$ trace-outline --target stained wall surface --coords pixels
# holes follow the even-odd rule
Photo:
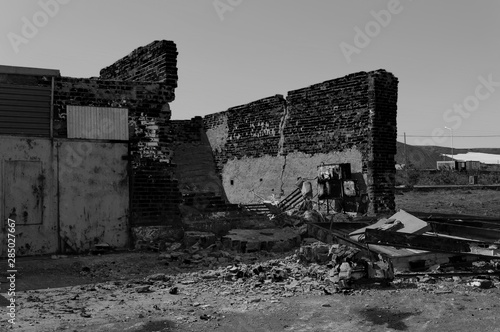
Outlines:
[[[244,203],[254,203],[271,196],[279,197],[293,191],[297,177],[315,179],[317,166],[323,163],[350,163],[352,172],[360,187],[359,206],[362,213],[381,213],[394,211],[394,184],[396,144],[397,78],[384,70],[361,72],[288,92],[286,99],[279,95],[263,99],[204,117],[205,126],[227,197],[233,202]]]

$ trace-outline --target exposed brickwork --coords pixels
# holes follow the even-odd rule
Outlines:
[[[370,196],[374,202],[374,208],[376,211],[391,210],[395,210],[394,195],[395,173],[395,156],[397,152],[396,140],[397,138],[397,100],[398,92],[397,90],[398,82],[395,77],[384,72],[375,72],[370,75],[372,82],[372,87],[371,94],[375,94],[372,99],[370,108],[375,110],[371,119],[371,141],[370,145],[371,149],[371,153],[368,170],[370,169],[372,182],[369,188],[369,192]]]
[[[177,73],[176,60],[178,52],[175,43],[171,41],[162,40],[160,41],[155,41],[145,46],[137,48],[127,56],[100,71],[100,79],[107,80],[144,81],[150,81],[163,82],[173,88],[177,87],[177,82],[178,78]]]
[[[224,197],[224,193],[218,176],[217,176],[215,163],[211,147],[203,127],[203,121],[201,117],[196,117],[190,120],[173,120],[166,122],[162,129],[169,148],[172,153],[172,160],[177,166],[175,175],[179,182],[179,189],[183,194],[200,193],[212,193]]]
[[[362,72],[336,79],[313,85],[309,87],[288,92],[287,98],[288,112],[287,123],[284,130],[285,142],[283,148],[284,155],[296,151],[312,154],[331,151],[336,151],[349,149],[355,146],[367,155],[369,148],[369,133],[371,129],[368,124],[369,120],[369,99],[368,92],[369,88],[368,73]],[[366,164],[362,168],[366,171]]]
[[[86,79],[62,77],[56,79],[54,98],[54,137],[66,137],[66,106],[71,105],[126,108],[129,112],[129,126],[131,165],[131,223],[135,225],[168,225],[173,226],[179,223],[179,204],[182,198],[175,175],[176,165],[172,164],[173,151],[171,149],[173,137],[167,133],[171,114],[169,103],[175,99],[175,87],[177,86],[176,51],[175,43],[168,41],[157,41],[138,49],[109,67],[102,70],[100,79]]]
[[[104,107],[117,107],[128,108],[131,120],[139,121],[138,117],[142,115],[152,118],[166,120],[170,119],[171,113],[168,105],[174,98],[174,89],[164,83],[142,82],[107,81],[92,79],[84,79],[76,78],[62,77],[56,79],[55,85],[54,102],[54,136],[59,137],[66,137],[66,105],[74,105]]]
[[[296,158],[298,153],[302,159],[319,154],[328,154],[334,152],[344,152],[343,157],[356,154],[345,151],[359,151],[361,155],[361,180],[366,179],[365,192],[369,199],[368,212],[372,214],[389,212],[395,209],[393,188],[395,170],[394,157],[396,150],[397,78],[383,70],[370,72],[361,72],[289,92],[286,99],[279,97],[266,98],[249,104],[232,108],[225,112],[209,115],[204,118],[205,124],[217,162],[217,167],[220,172],[229,161],[245,157],[257,158],[265,155],[283,159],[283,170],[275,167],[267,172],[275,172],[274,178],[282,177],[286,166],[296,171],[302,167]],[[287,165],[287,159],[290,154],[294,154],[294,165]],[[258,184],[259,178],[247,179]],[[358,162],[358,160],[342,160],[342,162]],[[291,170],[287,176],[293,175]],[[233,162],[231,170],[235,167]]]
[[[132,219],[135,225],[167,225],[173,228],[180,227],[180,212],[178,206],[181,201],[181,196],[178,187],[178,181],[172,180],[176,165],[172,165],[159,162],[150,162],[133,171],[132,178],[132,188],[131,199]]]
[[[227,133],[224,140],[222,149],[214,149],[214,155],[217,165],[218,172],[222,169],[223,164],[228,160],[234,158],[240,158],[244,156],[258,157],[265,155],[275,155],[279,152],[280,138],[280,126],[286,106],[286,102],[282,95],[277,95],[247,104],[231,108],[224,112],[208,115],[204,119],[205,125],[208,130],[206,135],[211,135],[215,137],[223,134],[216,128],[227,126]]]

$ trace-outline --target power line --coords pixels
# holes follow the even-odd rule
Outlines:
[[[453,137],[462,137],[465,138],[470,137],[472,138],[477,137],[481,138],[494,137],[500,137],[500,135],[467,135],[469,136],[461,135],[453,135]],[[435,137],[438,135],[431,136],[433,135],[406,135],[406,137],[420,137],[418,138],[427,137]],[[439,137],[452,137],[451,135],[439,135]],[[404,135],[396,135],[399,137],[404,137]]]

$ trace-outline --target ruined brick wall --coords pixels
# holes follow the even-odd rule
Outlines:
[[[101,70],[99,78],[103,80],[114,80],[163,82],[174,90],[177,86],[177,63],[176,59],[178,54],[175,42],[164,40],[160,41],[155,41],[145,46],[137,48],[128,55],[111,65]]]
[[[287,99],[287,122],[284,131],[285,140],[283,148],[284,155],[294,152],[301,152],[309,154],[346,150],[355,147],[366,156],[369,150],[369,133],[371,129],[369,125],[369,83],[368,78],[369,74],[362,72],[327,81],[304,88],[288,92]],[[363,171],[367,170],[367,160],[363,161]]]
[[[233,202],[253,203],[273,195],[278,197],[292,191],[297,177],[312,179],[316,176],[316,167],[322,163],[350,163],[354,177],[360,186],[361,194],[359,200],[360,212],[380,213],[394,210],[394,155],[396,151],[396,126],[397,78],[382,69],[374,72],[361,72],[289,92],[286,99],[273,97],[233,108],[228,111],[209,115],[204,118],[207,132],[227,196]],[[253,107],[257,103],[263,107]]]
[[[176,50],[175,43],[168,41],[157,41],[140,48],[101,71],[100,79],[86,79],[62,77],[56,80],[54,99],[54,137],[66,137],[66,106],[73,105],[103,107],[117,107],[128,109],[129,121],[129,135],[131,163],[131,223],[135,225],[157,225],[176,226],[180,221],[180,212],[178,206],[182,198],[175,175],[176,166],[173,162],[172,138],[168,133],[171,114],[169,103],[175,99],[175,88],[177,87]]]
[[[177,166],[175,170],[175,176],[179,183],[179,190],[184,194],[212,193],[224,198],[224,194],[221,183],[216,171],[216,166],[211,147],[203,127],[203,121],[201,117],[196,117],[190,120],[172,120],[167,122],[164,127],[166,139],[172,152],[172,162]]]
[[[397,92],[398,82],[395,77],[384,72],[375,72],[370,75],[371,87],[370,94],[372,95],[370,107],[374,111],[371,117],[371,130],[370,141],[371,155],[369,155],[368,168],[370,183],[369,190],[370,196],[374,202],[374,208],[379,210],[388,209],[395,210],[394,195],[395,173],[395,156],[397,152],[397,147],[396,143],[397,135]]]
[[[132,186],[131,205],[131,219],[134,225],[147,226],[155,226],[160,225],[175,228],[180,228],[181,219],[180,214],[179,205],[182,199],[178,187],[178,181],[174,179],[175,169],[175,165],[149,160],[143,162],[142,166],[133,170],[131,185]]]
[[[171,113],[168,103],[174,99],[173,91],[171,87],[164,83],[150,82],[132,82],[61,77],[56,80],[54,98],[54,136],[60,138],[67,137],[66,120],[66,106],[73,105],[103,107],[117,107],[128,109],[129,115],[129,134],[131,165],[131,191],[130,195],[131,203],[131,223],[137,225],[155,224],[170,225],[177,225],[180,220],[180,213],[178,207],[181,197],[177,182],[173,177],[175,165],[170,165],[172,152],[169,148],[169,144],[162,133],[161,128],[170,119]]]
[[[211,114],[204,117],[204,122],[207,129],[206,133],[212,147],[217,166],[217,170],[220,172],[227,161],[234,158],[253,157],[260,157],[266,155],[277,155],[280,147],[280,127],[283,121],[282,117],[286,106],[286,102],[282,95],[277,95],[272,97],[266,98],[244,105],[231,108],[224,112]]]

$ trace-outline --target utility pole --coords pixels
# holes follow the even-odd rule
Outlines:
[[[407,168],[408,167],[407,156],[406,138],[406,132],[404,132],[404,152],[405,168]]]
[[[453,129],[448,127],[446,127],[444,128],[451,131],[451,150],[452,160],[454,160],[454,148],[453,137],[454,137],[453,133]]]

